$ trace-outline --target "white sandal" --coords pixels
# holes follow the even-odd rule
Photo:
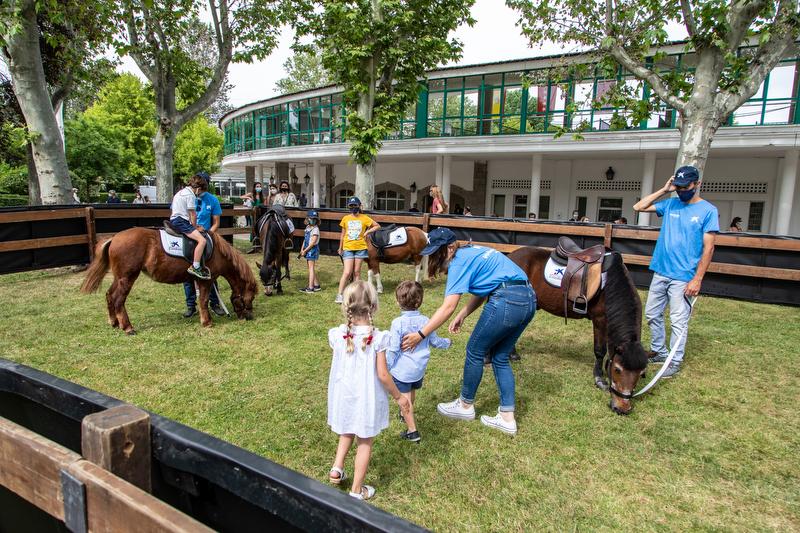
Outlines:
[[[374,487],[364,484],[366,485],[362,485],[361,492],[359,493],[349,492],[349,495],[354,498],[360,500],[369,500],[374,496],[376,491]]]
[[[332,467],[329,474],[329,482],[335,485],[339,485],[347,479],[347,475],[342,468]],[[332,474],[335,473],[339,475],[335,478]]]

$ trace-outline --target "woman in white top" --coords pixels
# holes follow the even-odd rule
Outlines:
[[[409,400],[399,392],[388,371],[385,353],[389,340],[388,332],[376,330],[372,324],[378,305],[378,297],[374,286],[360,279],[344,290],[342,309],[348,323],[331,329],[328,335],[333,354],[328,387],[328,424],[339,437],[335,459],[329,475],[329,481],[338,486],[347,477],[343,469],[345,460],[354,440],[357,440],[354,476],[350,496],[359,499],[369,499],[376,493],[373,487],[363,484],[372,450],[373,438],[389,425],[389,409],[387,393],[395,399],[404,415],[412,413]]]
[[[295,195],[290,190],[289,181],[284,180],[280,182],[280,186],[278,194],[272,199],[272,205],[281,205],[287,208],[292,207],[299,207],[299,203]]]

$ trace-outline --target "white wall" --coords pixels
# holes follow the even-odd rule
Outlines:
[[[427,161],[417,162],[378,162],[376,166],[375,183],[378,184],[389,181],[407,189],[414,182],[419,190],[435,183],[435,159]],[[454,160],[451,165],[451,185],[455,185],[468,190],[472,190],[474,166],[473,160]],[[334,169],[337,184],[344,181],[355,182],[356,166],[349,164],[335,164]]]

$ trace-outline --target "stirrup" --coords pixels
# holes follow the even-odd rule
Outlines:
[[[588,302],[586,298],[582,296],[578,296],[574,301],[572,310],[579,314],[587,314],[588,310]],[[582,307],[579,305],[582,304]]]

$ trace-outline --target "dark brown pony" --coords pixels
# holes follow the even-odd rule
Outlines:
[[[106,294],[109,320],[112,327],[122,329],[129,335],[135,334],[125,307],[125,302],[134,283],[142,271],[158,282],[173,284],[196,279],[186,272],[188,265],[186,260],[168,255],[163,251],[158,229],[148,228],[131,228],[118,233],[112,238],[97,245],[94,258],[80,291],[87,293],[96,291],[110,267],[114,279]],[[214,253],[206,264],[215,280],[219,275],[228,281],[232,289],[231,301],[236,315],[240,318],[252,319],[252,305],[257,289],[256,279],[243,257],[219,235],[213,233]],[[203,326],[211,326],[211,318],[208,309],[209,292],[211,287],[211,281],[197,280],[200,291],[200,318]]]
[[[619,414],[627,414],[632,410],[631,400],[633,392],[648,363],[648,356],[641,344],[641,322],[642,310],[640,298],[619,253],[612,251],[610,264],[606,273],[605,285],[588,304],[588,311],[585,316],[568,309],[567,318],[589,318],[593,325],[595,362],[593,372],[596,386],[611,393],[610,408]],[[523,247],[507,256],[525,271],[534,289],[537,299],[537,308],[561,317],[565,315],[563,294],[560,288],[551,286],[544,278],[544,268],[550,255],[550,250],[534,247]],[[604,368],[603,362],[608,351],[609,357]],[[609,377],[610,383],[604,378],[604,371]]]
[[[383,293],[383,288],[380,275],[380,263],[395,264],[411,259],[415,266],[415,278],[418,283],[422,281],[424,267],[422,264],[423,258],[420,254],[427,244],[427,234],[417,227],[405,227],[407,234],[407,240],[405,244],[384,249],[383,255],[379,257],[378,249],[373,245],[370,234],[366,237],[368,248],[368,277],[369,283],[373,283],[374,278],[378,293]]]
[[[274,289],[279,294],[283,293],[281,281],[285,277],[289,280],[289,257],[285,245],[285,240],[292,237],[284,233],[278,212],[269,209],[258,221],[256,226],[263,251],[263,259],[261,264],[257,264],[261,280],[264,285],[265,295],[271,296]],[[282,275],[282,266],[287,274]]]

